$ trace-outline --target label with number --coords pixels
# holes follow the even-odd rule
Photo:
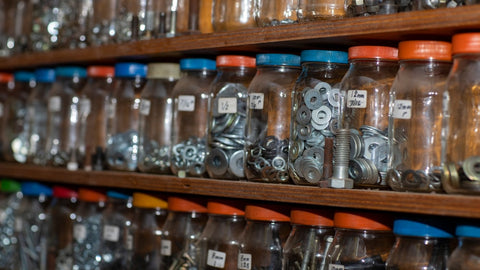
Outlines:
[[[262,93],[250,93],[249,96],[249,103],[250,109],[255,109],[262,110],[264,107],[264,94]]]
[[[180,95],[178,98],[178,110],[181,111],[186,111],[193,112],[195,108],[195,96],[185,95]]]
[[[250,254],[240,253],[238,259],[238,269],[245,270],[251,270],[252,259],[252,255]]]
[[[80,101],[80,113],[83,115],[88,115],[90,113],[91,109],[91,101],[87,98],[82,98]]]
[[[118,242],[120,234],[120,229],[118,226],[106,225],[104,227],[103,234],[103,238],[108,241],[114,242]]]
[[[74,224],[73,233],[74,239],[81,242],[82,241],[86,239],[87,233],[85,225],[80,224],[76,224],[75,226]]]
[[[221,114],[233,113],[237,113],[237,99],[234,97],[230,97],[232,98],[218,98],[218,112]]]
[[[411,111],[412,109],[412,101],[410,100],[395,100],[394,104],[393,113],[393,118],[398,119],[410,119],[412,115]]]
[[[365,90],[349,90],[347,93],[347,107],[350,108],[366,108],[367,106],[367,91]]]
[[[212,250],[208,250],[207,265],[217,268],[224,268],[225,264],[226,257],[226,253],[218,251]]]
[[[142,99],[140,105],[140,114],[147,116],[149,115],[150,111],[151,104],[150,100],[144,99]]]
[[[171,256],[171,241],[169,240],[161,240],[161,255],[166,256]]]
[[[49,111],[54,112],[59,112],[61,109],[61,98],[58,96],[54,96],[49,99],[48,106]]]
[[[329,266],[328,270],[344,270],[344,266],[342,265],[333,264],[329,264]]]

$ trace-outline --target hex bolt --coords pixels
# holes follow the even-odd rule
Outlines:
[[[328,181],[328,187],[335,188],[353,188],[353,179],[348,178],[348,174],[350,150],[350,129],[338,129],[336,136],[335,162],[333,169],[333,173],[332,177]]]
[[[325,137],[324,155],[323,174],[322,179],[326,180],[332,177],[333,159],[333,147],[334,139],[330,137]]]

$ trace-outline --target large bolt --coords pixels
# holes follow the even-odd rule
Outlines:
[[[333,170],[333,176],[328,180],[328,187],[333,188],[353,188],[353,180],[348,177],[348,169],[350,153],[350,129],[338,129],[336,136],[335,163]]]

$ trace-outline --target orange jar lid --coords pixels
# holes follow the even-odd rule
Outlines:
[[[233,216],[238,215],[238,216],[242,216],[246,215],[242,207],[237,203],[219,200],[215,200],[213,201],[209,201],[207,204],[208,213],[210,214],[227,215]]]
[[[87,75],[90,77],[114,77],[115,72],[114,71],[114,67],[112,66],[89,66],[87,69]]]
[[[377,58],[389,60],[398,60],[398,49],[393,47],[381,46],[353,46],[355,47],[350,47],[348,51],[348,55],[349,59],[374,58]]]
[[[260,206],[254,205],[247,205],[245,211],[245,217],[248,219],[252,220],[267,221],[290,222],[290,217],[287,215],[283,213],[282,209],[275,209],[275,208],[271,206],[267,208],[267,207]]]
[[[193,200],[188,200],[183,198],[177,197],[169,197],[168,200],[168,209],[171,211],[186,212],[190,212],[207,213],[207,208],[203,205],[197,201]]]
[[[453,36],[452,41],[452,54],[467,53],[480,53],[480,33],[464,33],[460,34],[457,34]]]
[[[134,192],[133,195],[133,205],[134,207],[143,208],[150,208],[154,209],[158,208],[163,209],[167,209],[169,204],[165,201],[161,199],[151,195],[143,193],[138,192]]]
[[[334,225],[332,212],[321,209],[292,209],[290,215],[292,224],[306,225],[311,226],[320,226],[333,227]]]
[[[253,57],[242,56],[234,55],[220,55],[222,56],[217,56],[216,61],[217,68],[218,67],[244,67],[255,68],[256,66],[256,59]]]
[[[94,190],[83,188],[79,188],[78,192],[78,196],[79,200],[90,202],[104,202],[108,199],[106,199],[106,195],[100,192]]]
[[[452,49],[450,42],[436,41],[415,40],[413,41],[403,41],[399,43],[399,60],[412,60],[416,59],[419,60],[436,60],[451,61]]]
[[[13,81],[14,77],[13,78],[13,74],[9,73],[0,72],[0,83],[6,83],[12,81]]]
[[[368,212],[336,212],[334,215],[334,223],[335,227],[348,229],[367,230],[388,231],[392,230],[392,220],[389,215],[385,214],[374,213]]]

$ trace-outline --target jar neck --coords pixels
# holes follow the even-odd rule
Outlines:
[[[301,70],[301,68],[297,66],[293,66],[277,65],[263,65],[261,66],[257,66],[257,73],[274,71],[277,72],[287,73],[288,72],[297,72]]]

